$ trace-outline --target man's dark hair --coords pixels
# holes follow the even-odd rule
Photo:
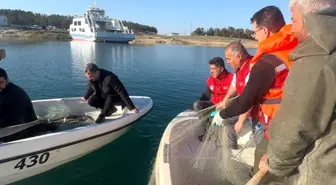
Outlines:
[[[250,20],[251,20],[251,23],[256,22],[256,25],[260,27],[261,26],[263,26],[269,29],[272,33],[276,33],[279,32],[282,27],[285,26],[286,23],[285,22],[284,17],[281,11],[278,7],[274,6],[266,6],[254,14]]]
[[[84,71],[85,73],[90,72],[94,73],[100,70],[99,69],[99,68],[96,64],[92,63],[88,63],[85,67]]]
[[[0,77],[3,77],[6,81],[8,78],[6,71],[4,69],[0,68]]]
[[[212,58],[209,62],[210,65],[215,65],[217,67],[223,67],[225,70],[224,60],[220,57],[216,57]]]

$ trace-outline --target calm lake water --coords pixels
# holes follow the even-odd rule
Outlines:
[[[102,68],[113,71],[122,81],[131,95],[150,96],[154,102],[154,107],[148,115],[136,123],[129,131],[114,142],[84,157],[37,176],[13,184],[18,185],[31,185],[35,184],[52,185],[64,185],[71,184],[90,185],[94,184],[105,185],[146,185],[151,171],[151,164],[155,155],[162,135],[167,125],[177,114],[191,106],[195,100],[200,97],[205,87],[205,81],[209,74],[208,62],[212,57],[219,56],[224,57],[224,48],[212,48],[206,47],[167,45],[145,46],[137,46],[103,43],[78,42],[74,41],[70,42],[0,41],[0,47],[7,50],[7,59],[0,62],[0,67],[7,70],[10,80],[25,89],[32,99],[39,99],[82,96],[87,85],[87,81],[82,71],[86,63],[93,62]],[[248,50],[253,54],[256,50]],[[232,71],[231,67],[227,67]]]

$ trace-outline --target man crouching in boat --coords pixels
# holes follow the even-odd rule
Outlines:
[[[193,106],[194,111],[199,111],[206,108],[210,107],[222,101],[227,93],[233,78],[233,74],[229,72],[225,69],[224,62],[224,60],[220,57],[217,57],[213,58],[209,61],[210,69],[211,76],[208,78],[205,92],[202,95],[199,101],[196,101]]]
[[[88,104],[93,107],[103,109],[95,122],[98,123],[102,123],[105,119],[106,116],[110,116],[117,111],[115,105],[120,105],[124,108],[126,104],[128,109],[136,113],[140,112],[134,105],[129,96],[127,91],[117,76],[113,73],[109,71],[103,69],[99,69],[97,65],[92,63],[86,65],[84,72],[89,81],[88,87],[85,94],[83,98],[88,101]]]

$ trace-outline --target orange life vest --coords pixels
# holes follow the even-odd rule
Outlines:
[[[284,63],[274,66],[275,73],[275,77],[273,85],[265,95],[260,103],[260,107],[261,109],[259,117],[260,122],[265,124],[265,135],[269,140],[267,133],[268,128],[271,121],[275,114],[278,109],[282,99],[284,83],[290,69],[292,65],[292,61],[287,60],[290,53],[298,44],[298,40],[296,36],[292,32],[292,25],[290,24],[283,27],[279,32],[274,34],[265,40],[258,44],[258,50],[256,54],[252,59],[250,67],[252,68],[259,60],[263,55],[268,54],[274,55]]]

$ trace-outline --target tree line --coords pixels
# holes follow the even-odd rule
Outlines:
[[[236,28],[229,26],[230,27],[218,29],[220,28],[215,28],[215,29],[211,27],[208,29],[207,30],[202,27],[195,28],[197,29],[192,32],[192,35],[203,36],[217,36],[228,37],[237,38],[248,39],[252,39],[254,38],[250,35],[254,32],[253,31],[248,29]]]
[[[18,25],[31,26],[35,25],[46,26],[55,26],[58,28],[64,29],[68,29],[70,24],[72,23],[72,16],[66,16],[54,14],[50,15],[43,14],[30,12],[30,11],[15,10],[5,9],[0,9],[0,15],[4,15],[7,16],[8,22],[9,25],[13,24],[14,25]]]
[[[55,14],[47,15],[46,14],[34,13],[30,11],[16,10],[4,9],[0,9],[0,15],[4,15],[7,16],[8,21],[9,25],[13,24],[14,25],[18,25],[31,26],[35,25],[46,26],[56,26],[57,28],[64,29],[68,29],[70,25],[72,22],[73,16],[67,16]],[[151,26],[141,24],[128,21],[123,21],[124,26],[126,26],[135,33],[140,33],[138,32],[147,33],[151,33],[155,34],[158,32],[156,28]]]
[[[144,25],[137,23],[136,23],[129,21],[122,21],[124,25],[125,26],[132,30],[133,30],[134,33],[142,33],[153,34],[157,34],[158,32],[157,28],[150,26]]]

